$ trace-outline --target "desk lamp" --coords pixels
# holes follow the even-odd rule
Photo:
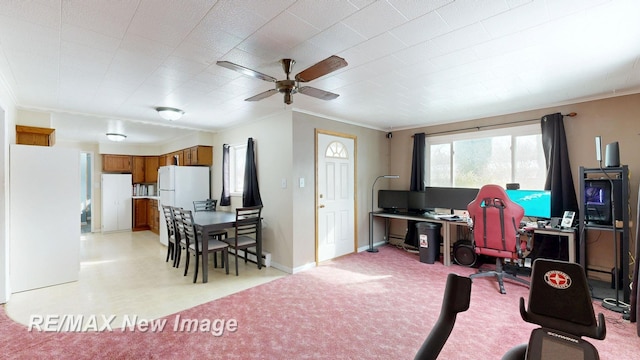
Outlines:
[[[369,240],[370,238],[368,252],[378,252],[378,249],[374,248],[373,245],[373,217],[372,213],[374,212],[374,189],[377,181],[382,178],[391,179],[398,179],[400,175],[381,175],[376,178],[373,183],[371,192],[372,194],[371,198],[372,204],[371,212],[370,217],[370,233]]]

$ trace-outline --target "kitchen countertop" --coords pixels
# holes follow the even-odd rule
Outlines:
[[[149,199],[160,200],[160,197],[158,196],[153,196],[146,195],[142,196],[132,196],[133,199]]]

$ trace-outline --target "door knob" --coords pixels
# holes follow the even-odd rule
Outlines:
[[[319,208],[323,208],[326,206],[324,205],[320,205]]]

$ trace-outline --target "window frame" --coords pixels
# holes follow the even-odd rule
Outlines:
[[[240,161],[242,165],[241,169],[245,168],[247,144],[243,143],[244,144],[230,144],[229,147],[229,195],[237,197],[243,195],[244,190],[244,169],[241,175],[237,171],[238,167],[238,162]],[[237,180],[238,175],[242,177],[242,182],[243,186],[239,189],[236,188]],[[242,150],[243,156],[238,157],[238,152]]]
[[[442,145],[449,144],[449,150],[451,155],[449,159],[449,177],[451,180],[449,186],[453,187],[454,180],[453,175],[454,170],[453,161],[454,161],[453,142],[458,141],[480,139],[502,136],[511,136],[511,172],[510,176],[511,180],[515,179],[515,175],[516,168],[515,164],[516,158],[514,155],[514,138],[519,136],[536,135],[541,135],[541,128],[538,122],[535,124],[529,124],[507,127],[469,132],[463,132],[448,134],[441,134],[427,135],[425,141],[425,160],[427,163],[425,167],[425,178],[426,186],[431,186],[431,145]],[[545,185],[540,184],[540,189]]]

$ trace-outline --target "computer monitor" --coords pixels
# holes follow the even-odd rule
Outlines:
[[[408,191],[408,209],[410,212],[423,213],[429,210],[434,209],[428,205],[428,201],[426,192],[422,191]]]
[[[408,208],[409,198],[408,196],[409,192],[402,190],[379,190],[378,195],[378,207],[386,211],[391,211],[396,212],[401,210],[405,210]]]
[[[551,191],[547,190],[505,190],[510,199],[524,208],[524,216],[529,217],[549,219],[551,218]]]
[[[426,187],[425,189],[427,200],[427,204],[429,208],[439,208],[457,210],[466,210],[468,204],[474,200],[478,193],[479,189],[475,188],[437,187]]]

